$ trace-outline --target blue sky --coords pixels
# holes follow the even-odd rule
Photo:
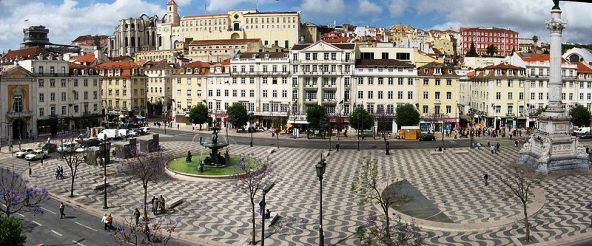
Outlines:
[[[259,11],[275,11],[298,10],[302,12],[303,20],[318,24],[349,23],[356,25],[369,25],[387,27],[400,23],[406,23],[424,29],[457,29],[461,26],[478,26],[511,28],[519,32],[521,37],[529,38],[537,34],[544,41],[549,36],[544,24],[549,17],[549,12],[552,6],[552,0],[259,0]],[[50,28],[50,41],[57,43],[68,43],[79,35],[92,34],[112,34],[119,19],[139,16],[143,13],[162,16],[164,14],[167,0],[0,0],[0,52],[18,48],[22,38],[22,29],[27,25],[44,25]],[[568,24],[563,40],[577,42],[592,43],[592,34],[589,23],[592,23],[592,4],[574,3],[561,3]],[[256,0],[175,0],[180,5],[181,15],[193,15],[205,13],[219,13],[234,9],[251,9],[256,7]]]

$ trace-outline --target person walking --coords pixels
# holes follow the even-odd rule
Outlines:
[[[496,153],[499,153],[500,151],[500,144],[498,141],[496,144]]]
[[[339,152],[340,146],[340,145],[338,142],[335,147],[337,152]]]
[[[161,205],[160,213],[165,214],[165,200],[163,196],[161,194],[160,196],[160,207]]]
[[[490,148],[491,154],[495,154],[495,146],[491,145]]]
[[[65,204],[64,206],[63,202],[60,202],[59,208],[60,214],[60,219],[62,219],[66,217],[64,210],[65,210]]]
[[[104,225],[104,230],[109,230],[107,218],[108,218],[107,214],[105,213],[102,218],[101,221]]]
[[[32,172],[31,163],[29,160],[28,165],[28,169],[29,177],[33,176],[32,175]]]
[[[488,184],[489,175],[488,174],[484,174],[484,180],[486,187]]]
[[[518,147],[518,140],[516,140],[514,141],[515,147]]]
[[[134,213],[135,221],[136,225],[140,224],[139,223],[140,215],[141,215],[139,210],[136,206]]]
[[[150,202],[151,206],[152,204],[152,209],[153,215],[156,215],[157,213],[157,200],[155,196],[153,196]]]

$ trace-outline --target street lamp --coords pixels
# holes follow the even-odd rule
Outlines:
[[[250,147],[253,147],[253,133],[254,129],[253,124],[254,113],[252,112],[250,112],[249,115],[249,120],[250,124],[249,128],[250,136]]]
[[[262,226],[261,241],[261,246],[264,246],[265,219],[266,219],[265,210],[266,203],[265,200],[266,194],[275,186],[275,182],[274,182],[270,184],[263,189],[263,197],[261,203],[260,202],[261,206]]]
[[[319,224],[319,244],[320,246],[324,246],[324,235],[322,225],[322,220],[323,216],[322,209],[322,192],[323,188],[322,184],[323,176],[325,172],[326,168],[326,163],[324,159],[323,160],[322,151],[321,153],[321,160],[315,165],[317,176],[319,180],[320,187],[319,200],[320,204],[319,202],[320,208],[319,206],[320,211]]]
[[[109,156],[109,151],[107,150],[107,146],[110,146],[106,137],[103,141],[102,146],[102,153],[103,175],[104,173],[103,181],[104,179],[103,188],[103,194],[104,198],[103,209],[108,209],[107,200],[107,170],[106,166],[109,161],[108,154]]]

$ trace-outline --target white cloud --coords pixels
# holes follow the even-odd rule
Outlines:
[[[389,12],[392,17],[399,17],[404,13],[408,6],[408,4],[407,0],[390,0],[390,2],[388,4],[388,8]]]
[[[119,20],[132,17],[139,17],[142,13],[150,16],[157,15],[162,16],[165,12],[164,8],[157,4],[150,3],[145,0],[116,0],[111,3],[95,3],[88,6],[81,7],[77,4],[83,0],[65,0],[60,4],[54,4],[42,2],[26,1],[19,1],[18,5],[14,4],[14,0],[8,1],[0,1],[0,10],[9,7],[10,11],[0,16],[0,50],[17,49],[22,39],[22,28],[31,25],[43,25],[50,29],[49,37],[51,42],[55,43],[68,44],[75,38],[80,35],[93,34],[104,34],[108,35],[112,34]],[[28,19],[27,24],[23,21]]]
[[[344,0],[303,0],[300,7],[302,11],[308,14],[316,15],[318,14],[330,16],[338,16],[343,14],[345,10],[345,5]]]
[[[496,1],[488,0],[459,0],[455,1],[441,0],[420,0],[415,7],[419,14],[429,15],[434,13],[443,15],[441,23],[435,26],[435,28],[446,29],[450,27],[469,26],[480,26],[510,28],[520,33],[520,37],[529,38],[534,35],[538,35],[544,40],[548,40],[549,34],[545,27],[544,22],[550,18],[550,11],[553,5],[552,1],[546,0],[523,0],[519,1],[511,0],[500,0]],[[592,36],[589,31],[589,25],[592,21],[592,15],[589,14],[592,4],[580,3],[562,3],[561,7],[563,11],[563,18],[568,21],[568,25],[564,32],[564,41],[584,42],[588,43],[592,40]]]
[[[180,6],[185,6],[190,4],[192,0],[175,0],[176,3]]]
[[[253,5],[251,6],[255,9],[257,2],[256,0],[208,0],[207,9],[209,11],[226,11],[234,8],[234,7],[239,5],[243,3],[249,3]],[[259,6],[263,6],[265,4],[273,3],[277,1],[278,0],[258,0]]]
[[[374,14],[378,14],[382,12],[382,7],[377,4],[372,2],[368,0],[358,0],[358,9],[359,13],[363,15]]]

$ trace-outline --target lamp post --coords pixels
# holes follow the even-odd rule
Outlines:
[[[326,168],[326,164],[321,152],[321,159],[315,166],[316,171],[320,186],[319,187],[319,207],[320,211],[319,224],[319,246],[324,246],[324,235],[322,225],[322,220],[323,216],[322,209],[323,208],[322,203],[322,192],[323,188],[322,183],[323,178]]]
[[[103,194],[104,198],[103,209],[108,209],[107,200],[107,170],[106,166],[109,160],[108,156],[107,156],[109,153],[107,149],[108,144],[108,140],[105,138],[102,143],[103,147],[102,152],[103,175],[104,173],[103,181],[104,179],[103,186]]]
[[[254,113],[252,112],[250,112],[249,115],[249,120],[250,124],[249,128],[250,136],[250,147],[253,147],[253,133],[254,129],[253,124]]]
[[[270,184],[263,189],[263,195],[261,203],[261,207],[262,225],[261,242],[261,246],[264,246],[265,222],[266,217],[265,212],[266,201],[265,200],[266,194],[275,186],[275,182]]]

